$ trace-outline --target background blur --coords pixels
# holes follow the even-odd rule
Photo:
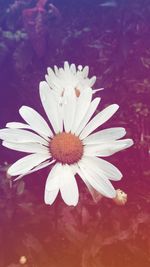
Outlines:
[[[119,182],[114,183],[115,189],[120,188],[128,194],[128,202],[123,206],[118,206],[111,200],[103,198],[98,204],[94,203],[88,191],[79,178],[78,182],[80,191],[80,200],[77,208],[67,207],[60,198],[51,206],[46,206],[43,201],[44,187],[48,170],[43,170],[24,178],[21,182],[12,183],[6,175],[7,167],[23,154],[0,147],[0,267],[119,267],[150,267],[150,161],[149,157],[150,149],[150,13],[150,0],[144,0],[102,0],[38,0],[0,0],[0,127],[4,127],[7,121],[22,121],[18,114],[18,109],[24,104],[32,107],[44,114],[39,98],[38,89],[39,82],[44,79],[47,67],[56,65],[62,66],[65,59],[74,64],[90,65],[90,75],[97,75],[96,89],[104,86],[105,90],[98,92],[102,99],[99,108],[100,110],[110,103],[118,103],[120,108],[115,117],[103,126],[107,127],[120,126],[127,128],[127,136],[134,139],[135,145],[127,150],[108,158],[108,160],[116,165],[124,175],[123,179]]]

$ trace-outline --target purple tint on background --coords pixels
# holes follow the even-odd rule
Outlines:
[[[21,181],[12,185],[11,181],[6,176],[7,165],[5,163],[11,164],[25,154],[0,147],[0,267],[21,267],[20,257],[25,256],[27,260],[24,266],[29,267],[60,267],[121,267],[150,267],[149,255],[150,251],[150,218],[149,214],[150,196],[150,162],[149,158],[150,130],[150,111],[149,107],[150,91],[150,4],[149,0],[138,0],[134,1],[124,0],[96,0],[92,1],[84,0],[77,1],[63,0],[56,1],[42,0],[38,1],[34,0],[1,0],[0,7],[0,127],[4,127],[7,122],[14,121],[22,121],[17,110],[23,105],[31,106],[45,116],[40,100],[38,89],[40,81],[44,79],[48,66],[53,67],[54,65],[63,66],[64,61],[90,66],[90,76],[97,75],[96,88],[104,87],[106,89],[95,94],[103,98],[98,108],[101,109],[112,103],[120,104],[120,108],[113,118],[106,123],[103,128],[116,126],[125,127],[127,131],[127,138],[133,138],[135,146],[107,159],[120,169],[124,177],[120,182],[113,183],[116,189],[120,188],[128,194],[128,203],[122,207],[118,206],[111,200],[103,198],[98,204],[94,203],[84,184],[78,176],[77,180],[79,185],[80,199],[78,206],[74,208],[65,206],[60,198],[51,206],[45,206],[43,199],[45,182],[50,169],[45,169],[26,177]]]

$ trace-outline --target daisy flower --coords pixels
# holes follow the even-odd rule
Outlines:
[[[16,161],[8,170],[9,176],[18,176],[15,180],[19,179],[26,175],[48,166],[53,165],[48,175],[45,187],[45,204],[52,204],[55,200],[59,192],[67,205],[77,205],[79,197],[78,186],[74,175],[78,174],[87,186],[91,193],[95,190],[99,193],[107,197],[112,198],[116,197],[116,191],[109,180],[117,181],[121,179],[122,175],[118,169],[110,163],[100,158],[109,156],[132,145],[133,141],[130,139],[118,140],[126,134],[125,129],[119,127],[106,129],[93,133],[96,129],[112,117],[114,113],[118,110],[118,105],[114,104],[107,107],[103,110],[93,117],[94,114],[100,101],[100,97],[92,100],[92,89],[88,88],[87,90],[82,91],[78,98],[73,94],[69,95],[65,104],[60,106],[56,95],[49,87],[46,82],[40,82],[40,98],[46,114],[49,120],[49,123],[35,110],[27,106],[22,106],[19,111],[20,114],[26,123],[12,122],[6,124],[6,128],[0,130],[0,137],[3,141],[3,146],[15,150],[25,152],[30,154]]]
[[[54,66],[54,71],[52,68],[48,67],[47,72],[49,73],[45,75],[45,78],[47,82],[51,89],[52,89],[62,98],[68,95],[74,91],[75,91],[77,98],[83,90],[93,86],[96,81],[96,76],[91,77],[93,78],[88,78],[89,71],[89,67],[88,66],[82,67],[82,65],[77,66],[74,64],[69,65],[68,61],[64,62],[64,68],[59,68],[56,66]],[[102,88],[98,89],[93,90],[93,94],[97,91],[104,89]]]

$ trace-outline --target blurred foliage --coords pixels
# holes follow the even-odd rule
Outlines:
[[[126,188],[129,193],[129,202],[123,207],[115,205],[113,201],[103,198],[98,204],[94,203],[85,187],[80,184],[80,200],[78,208],[68,207],[59,199],[55,202],[53,206],[46,206],[39,198],[39,192],[36,190],[31,190],[31,184],[25,185],[23,180],[12,184],[11,179],[5,176],[7,166],[1,166],[0,191],[1,196],[0,201],[0,219],[2,227],[0,233],[1,250],[0,253],[0,266],[13,267],[19,267],[23,265],[18,262],[23,255],[26,260],[25,267],[74,266],[88,267],[111,266],[119,266],[123,263],[125,267],[132,266],[149,266],[149,256],[150,248],[149,244],[150,222],[149,212],[150,198],[150,192],[145,190],[146,183],[142,183],[139,189],[138,185],[138,181],[130,182],[130,186],[133,187],[132,195],[129,188]],[[37,182],[34,176],[32,183],[37,188]],[[35,177],[39,180],[42,172],[38,172]],[[130,178],[133,179],[134,173],[130,173]],[[145,173],[142,179],[146,179],[147,173]]]

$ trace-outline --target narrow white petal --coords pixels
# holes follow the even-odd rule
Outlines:
[[[50,76],[46,74],[45,77],[45,79],[51,90],[51,80]]]
[[[105,196],[110,198],[114,198],[116,196],[116,192],[114,188],[110,182],[105,176],[101,175],[98,174],[89,168],[91,166],[88,166],[81,160],[78,164],[81,170],[80,176],[81,175],[83,176],[81,177],[83,180],[87,180],[95,190],[99,192],[101,194]]]
[[[66,101],[63,106],[64,110],[64,127],[66,132],[70,132],[75,118],[76,106],[76,97],[74,92],[67,97],[66,95]]]
[[[67,165],[63,165],[62,167],[60,183],[60,189],[61,195],[64,201],[67,205],[71,205],[76,206],[78,202],[79,196],[78,188],[76,180],[72,172],[71,168]]]
[[[48,67],[47,70],[48,74],[51,78],[55,78],[55,74],[52,68]]]
[[[75,133],[82,120],[86,114],[89,108],[91,102],[92,96],[92,89],[88,88],[88,89],[83,90],[80,95],[77,101],[77,105],[75,118],[72,129],[71,130],[72,133]]]
[[[57,75],[55,74],[51,68],[48,68],[47,71],[48,71],[48,75],[45,75],[45,78],[47,82],[51,89],[53,89],[57,91],[61,89],[61,82]]]
[[[7,128],[5,129],[1,129],[0,132],[0,139],[10,142],[15,143],[39,143],[44,145],[48,145],[48,142],[44,139],[36,134],[28,131],[27,130],[17,129],[11,129]]]
[[[95,94],[95,93],[100,91],[103,90],[104,90],[104,88],[100,88],[98,89],[93,89],[93,94]]]
[[[86,126],[83,130],[80,136],[81,141],[82,140],[86,137],[97,128],[100,126],[113,116],[114,113],[118,110],[119,106],[116,104],[112,104],[114,105],[111,105],[106,108],[96,115]]]
[[[56,188],[60,188],[60,181],[59,183],[62,168],[62,164],[60,163],[56,163],[53,167],[47,178],[45,188],[48,191],[52,191],[58,189]]]
[[[117,152],[125,149],[133,145],[133,140],[129,139],[125,139],[123,140],[119,140],[106,143],[104,143],[97,145],[85,145],[84,150],[84,154],[88,156],[96,156],[101,157],[110,156]]]
[[[77,174],[78,172],[78,174],[82,179],[86,185],[89,191],[90,192],[93,199],[96,203],[102,198],[102,196],[98,191],[94,189],[88,181],[88,179],[87,181],[84,175],[79,167],[77,167],[76,172]]]
[[[19,111],[19,112],[22,117],[30,126],[33,130],[40,134],[45,135],[43,136],[48,136],[52,137],[53,136],[52,132],[49,127],[47,123],[43,118],[38,112],[31,108],[26,106],[22,106]]]
[[[55,65],[54,67],[55,73],[58,77],[59,75],[59,70],[57,66]]]
[[[59,164],[54,165],[54,166],[48,176],[46,182],[45,188],[45,192],[44,199],[46,204],[50,204],[51,205],[55,200],[58,194],[60,186],[60,182],[61,168],[61,164],[57,163]]]
[[[65,72],[63,68],[59,68],[59,78],[63,79],[65,75]]]
[[[44,198],[44,202],[49,205],[52,205],[55,200],[57,196],[59,191],[59,187],[57,188],[56,189],[52,191],[47,191],[45,188]]]
[[[70,70],[69,64],[66,60],[64,63],[64,70],[65,72],[69,72]]]
[[[16,178],[13,180],[16,181],[27,175],[28,175],[42,169],[50,165],[56,161],[54,159],[53,161],[49,162],[51,161],[47,161],[45,162],[40,164],[36,167],[31,170],[20,175]]]
[[[40,85],[40,95],[42,104],[48,117],[55,132],[56,133],[58,133],[62,131],[62,118],[60,114],[60,109],[59,102],[57,101],[55,96],[52,90],[50,90],[46,82],[41,82]]]
[[[122,173],[112,164],[100,158],[87,156],[84,156],[82,160],[82,163],[83,161],[85,165],[89,166],[89,168],[95,172],[100,175],[102,175],[111,180],[117,181],[121,179],[122,177]]]
[[[76,74],[76,68],[75,64],[71,64],[70,69],[73,74]]]
[[[89,81],[89,86],[92,87],[96,81],[96,76],[93,76]]]
[[[6,127],[10,128],[19,129],[30,129],[32,128],[28,125],[23,123],[15,122],[10,122],[6,124]]]
[[[24,174],[24,173],[29,171],[33,168],[37,166],[37,165],[50,158],[49,153],[44,153],[46,154],[32,154],[24,157],[15,162],[8,170],[8,174],[12,176],[21,175],[19,174]]]
[[[116,140],[121,138],[126,134],[126,130],[124,128],[120,127],[113,127],[115,128],[110,128],[99,131],[86,137],[83,141],[84,144],[98,144],[102,142],[104,142]]]
[[[58,77],[55,76],[54,78],[48,75],[45,75],[45,79],[47,83],[47,84],[49,87],[49,89],[57,91],[61,89],[60,83]]]
[[[87,66],[85,66],[82,72],[83,78],[87,78],[89,73],[89,67]]]
[[[36,143],[13,143],[5,141],[3,141],[2,144],[3,146],[13,150],[29,153],[42,153],[49,152],[48,148],[40,144]]]
[[[98,104],[99,106],[100,98],[95,98],[91,103],[88,110],[86,114],[80,123],[80,124],[77,129],[75,133],[77,136],[79,135],[82,130],[83,130],[85,126],[88,122],[94,113],[97,108]]]

